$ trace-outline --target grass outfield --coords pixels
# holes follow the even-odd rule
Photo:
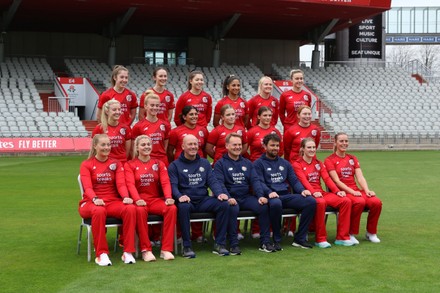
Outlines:
[[[409,292],[438,292],[440,285],[440,238],[439,234],[440,212],[437,202],[440,195],[440,151],[392,151],[388,152],[352,152],[358,156],[370,186],[383,201],[383,210],[379,225],[380,244],[373,244],[362,240],[360,245],[353,247],[335,247],[323,250],[315,248],[311,250],[298,249],[291,246],[292,238],[283,238],[284,251],[268,254],[257,251],[258,241],[247,238],[241,243],[243,255],[222,257],[211,254],[212,240],[206,244],[194,244],[197,259],[190,260],[179,257],[169,263],[159,259],[156,263],[139,262],[134,265],[124,265],[120,260],[121,251],[109,254],[113,262],[113,267],[101,267],[86,261],[86,245],[83,241],[81,255],[76,255],[76,243],[80,220],[77,210],[79,195],[76,179],[80,163],[85,157],[0,157],[1,192],[0,197],[1,231],[0,252],[0,292],[388,292],[392,291]],[[333,242],[335,235],[335,218],[330,216],[328,226],[329,242]],[[358,239],[364,239],[365,213],[362,219],[362,234]],[[108,237],[111,242],[114,234],[112,230]],[[320,153],[318,157],[323,158],[329,153]]]

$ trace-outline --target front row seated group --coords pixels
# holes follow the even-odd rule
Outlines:
[[[132,254],[136,251],[135,234],[139,239],[139,246],[144,262],[156,261],[148,235],[148,214],[163,216],[162,245],[160,255],[165,261],[174,259],[173,251],[176,220],[179,224],[183,245],[183,256],[190,259],[196,256],[192,248],[190,234],[190,215],[194,212],[211,212],[215,214],[215,241],[213,253],[223,256],[241,254],[237,236],[238,232],[237,217],[240,210],[253,211],[258,217],[260,232],[260,251],[267,252],[281,251],[281,223],[283,208],[293,209],[301,214],[299,227],[294,236],[293,246],[308,249],[313,247],[307,240],[307,232],[312,229],[315,233],[315,246],[329,249],[325,224],[325,213],[327,205],[338,210],[337,233],[334,245],[351,246],[360,243],[355,237],[359,232],[361,215],[365,208],[369,209],[366,238],[373,243],[381,242],[376,234],[382,203],[368,187],[356,157],[346,153],[349,138],[343,132],[335,136],[335,152],[322,163],[316,157],[316,146],[314,140],[307,138],[302,141],[299,158],[293,165],[279,156],[281,138],[275,134],[269,134],[263,138],[264,154],[253,163],[242,156],[242,137],[232,132],[226,139],[227,153],[211,167],[210,161],[198,155],[198,139],[192,135],[184,136],[181,155],[167,167],[162,161],[150,157],[153,142],[147,135],[136,137],[134,148],[134,158],[123,165],[117,160],[109,158],[111,146],[107,134],[94,135],[89,158],[80,165],[80,176],[84,192],[78,211],[83,218],[91,218],[96,257],[95,262],[101,266],[111,265],[106,237],[106,217],[122,218],[123,251],[122,261],[127,264],[137,262]],[[321,186],[321,177],[330,191],[324,191]]]

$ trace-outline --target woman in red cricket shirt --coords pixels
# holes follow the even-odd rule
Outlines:
[[[125,163],[130,156],[132,139],[131,141],[131,129],[130,127],[119,122],[121,115],[121,105],[119,101],[115,100],[108,100],[103,106],[101,118],[101,123],[96,126],[92,133],[92,137],[98,134],[107,134],[110,140],[111,144],[111,149],[109,157],[121,161],[121,163]]]
[[[102,108],[104,104],[108,101],[113,99],[118,100],[121,104],[121,114],[120,123],[130,126],[135,118],[136,110],[138,106],[136,95],[134,92],[126,88],[128,82],[129,76],[128,69],[123,66],[119,65],[115,65],[112,72],[111,81],[112,87],[105,91],[100,95],[97,107],[97,118],[98,122],[101,122]]]
[[[132,135],[133,139],[142,134],[149,136],[152,139],[153,147],[150,157],[161,160],[168,166],[168,160],[166,151],[168,146],[170,127],[170,125],[168,121],[163,120],[158,117],[158,113],[160,106],[160,99],[158,95],[153,92],[155,91],[149,90],[146,94],[144,106],[146,111],[146,115],[145,119],[141,120],[135,124],[132,130]]]
[[[280,97],[280,106],[279,111],[280,119],[284,127],[284,133],[292,126],[298,122],[297,117],[297,112],[300,106],[305,105],[311,107],[312,98],[310,94],[302,89],[304,82],[304,74],[302,70],[298,69],[295,69],[290,72],[290,77],[293,83],[292,89],[282,93]]]
[[[93,239],[96,255],[95,262],[101,266],[108,266],[112,265],[108,255],[109,252],[106,237],[106,230],[105,225],[107,217],[122,218],[124,235],[124,252],[121,259],[127,264],[136,262],[132,254],[135,250],[135,241],[136,207],[132,204],[133,200],[129,196],[125,181],[124,168],[120,162],[109,157],[111,147],[110,140],[106,134],[96,134],[92,140],[92,147],[88,159],[82,162],[80,169],[80,178],[84,192],[83,197],[79,204],[79,212],[82,218],[91,218]]]
[[[249,146],[250,152],[250,157],[249,159],[253,162],[261,156],[265,151],[263,144],[263,138],[267,135],[273,133],[277,134],[281,139],[282,136],[279,130],[275,128],[272,124],[273,118],[273,113],[272,109],[266,106],[263,106],[258,109],[257,118],[257,125],[251,128],[247,133],[247,141]],[[283,142],[280,142],[280,150],[279,155],[282,156],[284,147],[283,146]]]
[[[153,72],[153,80],[155,81],[155,85],[143,93],[140,98],[138,118],[142,121],[146,116],[146,112],[144,103],[148,90],[151,90],[160,97],[160,105],[157,116],[161,119],[165,121],[171,122],[172,120],[173,112],[175,107],[174,96],[166,87],[167,82],[168,78],[168,73],[166,69],[162,67],[156,67]]]
[[[279,113],[279,103],[278,99],[272,96],[273,82],[271,78],[267,76],[263,76],[259,81],[258,94],[250,99],[248,102],[250,122],[248,124],[248,128],[258,125],[259,119],[257,118],[260,107],[266,106],[272,110],[272,119],[270,125],[275,127],[278,121]]]
[[[321,133],[318,127],[311,123],[312,115],[311,108],[308,106],[300,106],[297,113],[298,121],[295,125],[291,126],[288,130],[284,132],[284,156],[292,165],[299,157],[299,153],[301,141],[306,138],[310,137],[314,139],[316,146],[319,146]]]
[[[316,158],[316,142],[311,138],[306,138],[301,142],[300,151],[300,157],[295,161],[293,165],[295,173],[300,181],[306,189],[310,190],[317,203],[314,220],[315,233],[315,246],[322,248],[328,248],[332,246],[327,241],[327,234],[325,224],[325,213],[327,205],[339,210],[338,211],[337,232],[335,244],[343,246],[351,246],[355,244],[350,241],[349,231],[351,210],[351,201],[346,197],[346,193],[340,190],[331,179],[323,163]],[[331,192],[324,191],[321,186],[321,178],[331,191]]]
[[[177,101],[175,115],[174,120],[176,125],[179,126],[185,122],[182,122],[179,115],[182,111],[185,106],[193,106],[197,109],[198,113],[198,119],[197,124],[201,126],[206,128],[211,121],[212,113],[212,97],[207,93],[203,90],[204,82],[204,74],[200,71],[193,71],[189,74],[188,83],[188,91],[182,94]]]
[[[346,153],[349,143],[348,137],[346,133],[339,133],[335,135],[334,150],[333,154],[326,158],[324,162],[330,176],[339,188],[347,193],[347,197],[352,201],[352,208],[350,226],[350,240],[357,245],[360,242],[355,237],[359,232],[360,221],[362,213],[366,206],[369,210],[367,225],[366,239],[374,243],[378,243],[381,241],[377,236],[377,227],[382,208],[382,202],[376,195],[374,191],[370,190],[366,180],[360,167],[359,162],[355,156],[350,154]],[[356,184],[356,180],[360,187]]]
[[[220,111],[221,115],[222,124],[215,127],[209,134],[205,150],[208,155],[213,159],[213,164],[223,156],[227,151],[225,146],[227,134],[232,133],[236,133],[242,136],[242,142],[243,146],[242,151],[243,156],[247,151],[247,137],[245,128],[241,125],[236,125],[236,114],[235,110],[231,105],[227,104],[222,107]]]
[[[161,160],[151,158],[150,156],[152,149],[152,141],[147,135],[141,135],[136,138],[134,145],[134,159],[125,164],[125,173],[127,186],[130,194],[137,206],[138,213],[144,213],[147,209],[149,213],[163,216],[163,222],[162,245],[160,255],[164,260],[171,260],[175,258],[172,252],[174,244],[174,231],[176,223],[177,209],[172,198],[170,182],[166,166]],[[148,226],[146,221],[142,222],[138,221],[138,232],[143,259],[148,262],[156,260],[152,252],[152,247],[148,235]]]
[[[167,152],[169,162],[171,162],[178,158],[182,151],[182,147],[183,139],[186,135],[191,134],[197,138],[199,142],[199,148],[198,153],[201,157],[206,158],[204,151],[207,139],[208,139],[208,132],[206,128],[198,125],[198,116],[199,116],[197,108],[194,106],[185,106],[182,110],[180,115],[181,125],[171,130],[170,135]]]
[[[234,75],[230,75],[224,80],[223,84],[222,89],[224,97],[220,100],[217,103],[214,110],[214,118],[213,123],[214,127],[218,126],[222,115],[221,110],[224,105],[229,105],[233,107],[235,111],[235,124],[241,126],[245,127],[248,123],[249,118],[248,109],[248,105],[245,99],[240,96],[241,83],[239,77]]]

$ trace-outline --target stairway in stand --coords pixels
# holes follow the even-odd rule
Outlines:
[[[96,120],[82,120],[82,122],[86,130],[89,134],[90,137],[91,135],[91,134],[94,129],[98,123]]]

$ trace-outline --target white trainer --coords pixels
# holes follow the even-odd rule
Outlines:
[[[156,261],[156,259],[153,253],[151,252],[153,251],[143,251],[142,254],[142,258],[145,262],[149,262]]]
[[[111,266],[112,264],[107,254],[106,253],[102,253],[100,256],[95,258],[95,263],[99,265],[100,266]]]
[[[380,243],[380,239],[377,236],[377,234],[372,234],[367,232],[366,235],[366,239],[373,243]]]
[[[167,251],[161,251],[160,255],[160,259],[161,258],[165,260],[174,260],[175,258],[173,254],[171,252]]]
[[[136,263],[136,261],[133,256],[132,253],[126,252],[124,252],[121,258],[124,263],[127,264],[132,264]]]
[[[355,237],[354,235],[350,235],[350,240],[354,245],[358,245],[359,243],[359,242]]]
[[[253,239],[259,239],[260,237],[260,233],[253,233],[252,236]]]
[[[237,236],[237,238],[239,241],[244,239],[244,237],[242,233],[238,233]]]
[[[288,231],[288,232],[287,236],[290,237],[294,237],[294,232],[292,231]]]
[[[331,244],[326,241],[322,241],[324,242],[315,242],[315,246],[319,247],[320,248],[331,248]]]

